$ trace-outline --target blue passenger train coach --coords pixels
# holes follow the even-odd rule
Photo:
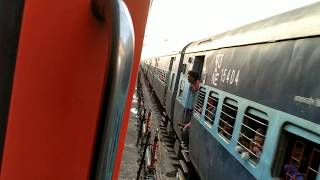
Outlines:
[[[282,14],[189,44],[177,53],[146,59],[142,64],[142,70],[148,79],[164,109],[169,120],[169,125],[174,131],[179,142],[182,140],[181,130],[179,124],[184,122],[186,103],[190,97],[190,85],[187,79],[187,72],[194,71],[201,75],[201,83],[195,100],[191,122],[188,151],[191,163],[201,178],[205,180],[214,179],[302,179],[319,180],[320,148],[320,37],[320,2],[312,5],[301,8]]]

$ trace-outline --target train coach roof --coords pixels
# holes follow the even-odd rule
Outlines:
[[[164,57],[171,56],[175,56],[181,53],[179,52],[181,51],[170,51],[172,52],[165,53],[161,55],[157,55],[153,56],[145,57],[142,59],[154,59]]]
[[[314,36],[320,35],[320,3],[317,3],[304,7],[268,18],[267,19],[250,24],[244,26],[233,30],[204,39],[194,42],[186,48],[186,53],[192,52],[203,51],[228,47],[246,45],[260,43],[274,42],[282,40],[299,38],[303,37]]]

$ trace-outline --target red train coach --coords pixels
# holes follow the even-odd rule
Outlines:
[[[0,0],[0,129],[1,180],[36,179],[56,180],[105,179],[117,179],[130,107],[133,92],[139,63],[145,25],[150,4],[150,0],[143,0],[138,3],[133,0],[67,0],[57,0],[53,1],[43,0]]]

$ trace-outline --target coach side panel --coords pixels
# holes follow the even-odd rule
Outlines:
[[[319,81],[320,73],[320,47],[316,44],[320,44],[320,37],[309,38],[255,45],[239,47],[230,49],[224,49],[217,51],[212,60],[205,63],[206,69],[209,70],[204,83],[209,85],[228,92],[283,111],[311,121],[319,124],[320,110],[319,112],[320,102],[320,85]]]

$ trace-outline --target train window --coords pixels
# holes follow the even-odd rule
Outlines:
[[[166,72],[162,70],[162,80],[161,78],[162,82],[164,82],[166,81]]]
[[[166,79],[166,75],[164,71],[163,70],[159,70],[159,77],[160,81],[164,83]]]
[[[237,113],[238,107],[237,108],[238,104],[237,101],[234,100],[226,97],[223,103],[220,118],[219,122],[218,129],[219,134],[229,140],[231,139],[234,127],[234,125]]]
[[[185,83],[185,81],[181,81],[178,94],[178,97],[182,97]]]
[[[259,160],[263,150],[264,141],[266,133],[268,127],[267,114],[261,111],[254,108],[248,108],[245,113],[241,128],[240,135],[238,141],[238,149],[237,147],[238,152],[242,154],[242,157],[246,158],[245,156],[250,159],[253,163],[257,163]]]
[[[200,88],[197,94],[197,98],[195,106],[195,114],[199,116],[200,116],[204,105],[204,102],[206,94],[206,89],[204,87],[200,87]]]
[[[218,94],[215,92],[211,91],[209,94],[208,100],[207,103],[204,117],[205,121],[212,125],[213,125],[216,112],[216,110],[218,103]]]
[[[320,166],[320,145],[305,138],[296,135],[286,131],[285,130],[281,137],[275,164],[275,169],[279,172],[276,172],[276,176],[280,177],[282,179],[293,179],[316,180],[318,174],[320,174],[319,170]],[[306,134],[305,132],[301,134]]]
[[[186,74],[186,64],[183,64],[182,67],[182,73],[185,74]]]
[[[192,67],[192,71],[196,72],[200,75],[198,76],[201,77],[202,69],[203,69],[203,65],[205,57],[204,55],[202,56],[196,56],[194,60],[193,66]]]
[[[170,89],[171,90],[173,91],[173,89],[172,89],[175,76],[175,72],[174,74],[173,72],[171,80]]]

